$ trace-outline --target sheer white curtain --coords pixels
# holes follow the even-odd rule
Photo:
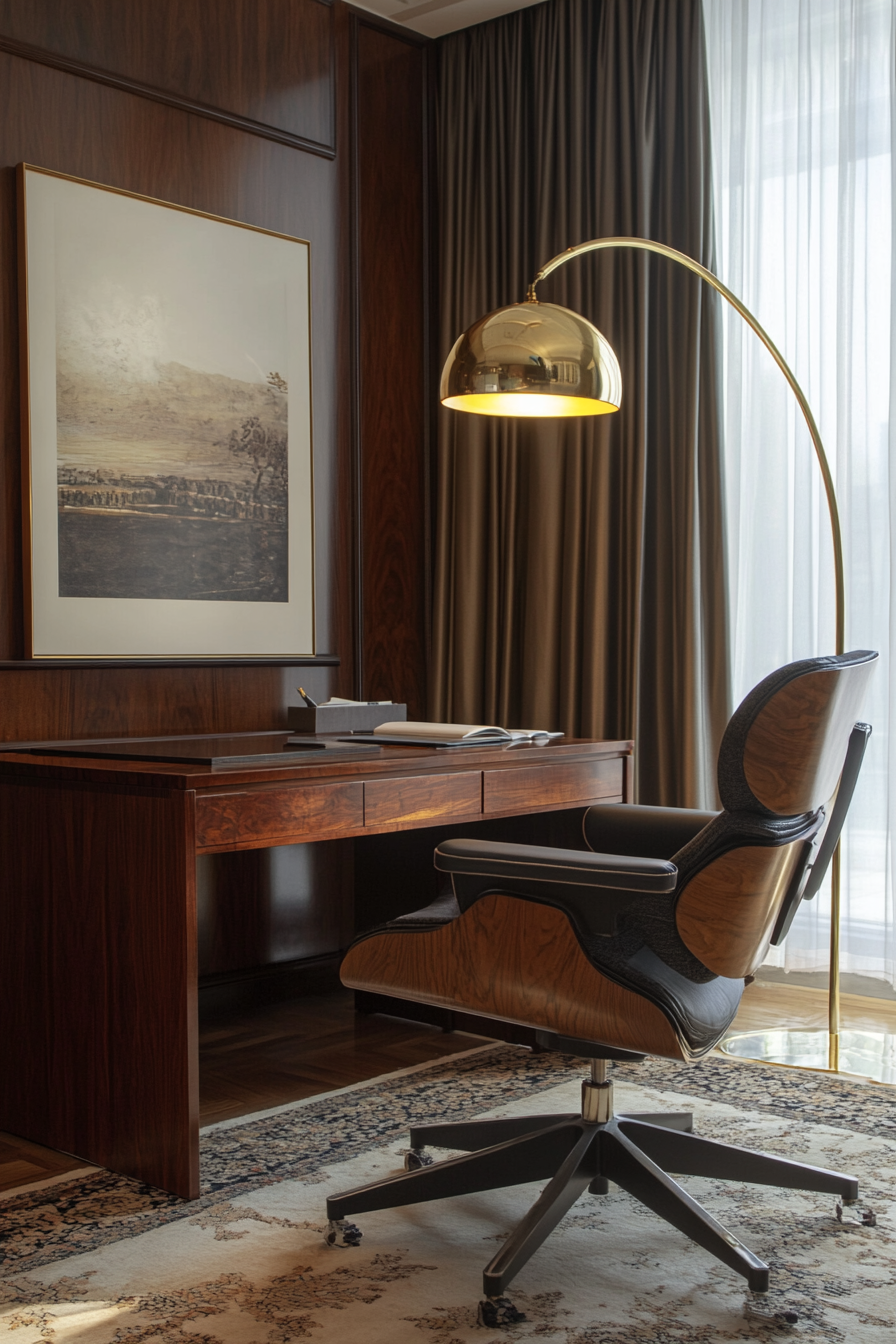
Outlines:
[[[896,721],[890,680],[896,634],[896,375],[896,340],[893,334],[893,227],[894,51],[896,11],[893,0],[704,0],[710,90],[718,274],[757,316],[789,361],[809,399],[830,459],[840,506],[846,564],[847,648],[877,648],[882,656],[864,712],[873,732],[844,842],[842,970],[893,982],[896,972],[893,841],[896,806]],[[787,384],[752,333],[732,311],[724,327],[726,471],[735,702],[770,669],[795,658],[834,651],[834,601],[830,533],[821,481],[809,438]],[[772,964],[805,972],[827,968],[829,892],[801,910],[783,951],[772,953]]]

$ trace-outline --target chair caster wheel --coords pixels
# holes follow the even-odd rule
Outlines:
[[[359,1245],[362,1237],[360,1229],[354,1224],[346,1220],[330,1220],[324,1233],[324,1239],[327,1245],[343,1248],[348,1247],[355,1247]]]
[[[587,1188],[590,1194],[597,1195],[604,1195],[609,1193],[610,1183],[606,1177],[598,1176],[593,1179]]]
[[[776,1310],[765,1304],[765,1294],[748,1293],[744,1304],[743,1315],[747,1320],[754,1319],[780,1326],[792,1327],[799,1322],[799,1314],[791,1308],[781,1307]]]
[[[526,1321],[527,1317],[524,1313],[519,1312],[508,1298],[502,1296],[481,1300],[478,1306],[477,1321],[480,1326],[489,1329],[516,1324]]]
[[[433,1161],[432,1157],[425,1148],[410,1148],[404,1152],[404,1170],[408,1172],[419,1170],[426,1166],[432,1165]]]
[[[876,1216],[872,1209],[866,1208],[857,1210],[855,1215],[844,1216],[844,1208],[854,1206],[857,1202],[844,1199],[838,1199],[835,1208],[836,1220],[841,1223],[869,1227],[877,1227]]]

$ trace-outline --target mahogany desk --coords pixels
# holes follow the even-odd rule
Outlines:
[[[71,1154],[192,1199],[198,1195],[197,856],[510,817],[631,799],[632,743],[559,740],[544,744],[446,750],[400,747],[226,768],[19,754],[0,755],[0,814],[2,841],[0,903],[0,1129]]]

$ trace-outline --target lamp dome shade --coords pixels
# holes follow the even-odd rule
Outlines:
[[[478,320],[458,338],[444,366],[440,387],[440,401],[449,408],[490,415],[544,417],[598,415],[618,410],[621,400],[621,375],[617,359],[609,342],[586,318],[558,305],[529,301],[497,309]]]

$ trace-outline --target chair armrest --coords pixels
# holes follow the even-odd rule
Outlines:
[[[503,882],[538,882],[553,886],[582,886],[656,895],[669,894],[675,890],[678,869],[668,860],[634,857],[466,839],[442,841],[437,847],[434,856],[435,867],[441,871]]]
[[[628,854],[659,859],[669,859],[694,838],[719,813],[691,809],[624,804],[600,805],[590,807],[583,820],[584,839],[591,849],[599,853]]]
[[[821,886],[840,836],[853,795],[872,727],[864,723],[856,723],[851,733],[843,768],[827,826],[824,832],[802,896],[803,900],[812,900]]]

